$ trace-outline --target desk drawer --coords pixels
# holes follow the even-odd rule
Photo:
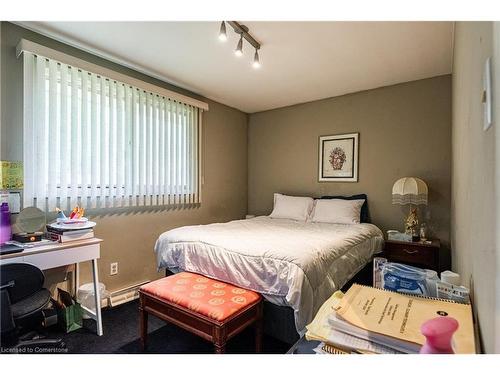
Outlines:
[[[428,268],[435,269],[437,266],[438,249],[426,246],[420,246],[417,244],[393,243],[386,243],[385,252],[387,258],[391,261],[424,266]]]
[[[44,252],[45,253],[26,254],[23,258],[24,262],[32,264],[43,270],[63,266],[70,264],[88,261],[92,259],[96,259],[100,257],[100,244],[94,244],[92,245],[83,246],[72,248],[68,248],[60,250]]]

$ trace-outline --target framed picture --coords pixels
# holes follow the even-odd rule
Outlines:
[[[349,134],[323,136],[319,137],[319,181],[340,182],[358,182],[358,177],[359,133],[353,133]]]

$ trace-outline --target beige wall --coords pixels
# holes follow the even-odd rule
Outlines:
[[[500,168],[497,167],[500,165],[500,153],[496,150],[500,150],[500,131],[495,131],[495,188],[496,208],[495,213],[496,241],[495,245],[496,249],[497,266],[496,273],[496,291],[495,334],[495,353],[500,353],[500,267],[500,230],[498,230],[499,225],[500,201]],[[493,67],[492,71],[493,77],[493,122],[498,125],[498,117],[500,114],[500,33],[500,22],[493,22]]]
[[[111,291],[145,280],[158,277],[153,251],[153,246],[158,235],[169,229],[183,225],[207,223],[242,218],[247,210],[247,115],[237,110],[208,100],[210,110],[203,115],[204,171],[203,202],[199,208],[155,211],[141,210],[105,211],[102,215],[90,217],[97,222],[96,235],[104,240],[99,267],[100,278]],[[10,93],[2,96],[1,139],[1,159],[22,160],[22,61],[15,58],[15,47],[20,38],[26,38],[36,42],[62,51],[163,87],[185,93],[185,91],[96,57],[6,22],[2,22],[2,66],[1,77],[2,93]],[[48,278],[55,283],[63,279],[64,273],[60,270],[47,273]],[[109,276],[110,262],[119,262],[119,275]],[[90,280],[90,272],[88,266],[82,266],[82,282]]]
[[[453,265],[455,270],[460,273],[466,285],[472,279],[475,306],[478,316],[481,334],[486,352],[494,352],[495,328],[495,302],[499,292],[494,287],[496,272],[496,248],[495,243],[496,227],[494,178],[495,174],[495,133],[498,122],[486,132],[482,130],[483,117],[481,100],[483,67],[487,57],[492,56],[493,51],[491,22],[457,22],[455,30],[452,94],[453,99],[452,152],[452,192],[451,239],[454,252]]]
[[[496,292],[495,335],[495,353],[500,353],[500,292],[500,267],[500,238],[499,221],[498,216],[500,212],[500,168],[496,167],[500,164],[500,153],[495,151],[495,172],[496,170],[495,183],[496,211],[495,223],[496,233],[496,241],[495,245],[496,249],[496,281],[495,285],[497,293]],[[493,83],[493,120],[495,124],[494,126],[498,126],[498,116],[500,116],[500,22],[494,22],[493,25]],[[500,150],[500,132],[495,130],[495,150],[499,150]]]
[[[422,213],[423,219],[446,245],[449,239],[450,181],[451,76],[439,77],[386,87],[254,114],[249,117],[249,213],[266,214],[271,212],[274,192],[302,195],[317,196],[332,194],[348,195],[358,193],[368,193],[370,215],[373,222],[383,229],[402,229],[403,212],[401,207],[391,205],[391,191],[393,183],[399,178],[405,176],[416,176],[422,178],[429,186],[429,209]],[[318,136],[342,133],[360,132],[359,183],[318,182]]]

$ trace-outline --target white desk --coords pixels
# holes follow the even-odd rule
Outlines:
[[[97,335],[102,336],[103,332],[101,314],[101,300],[98,276],[97,260],[100,258],[100,244],[103,240],[96,238],[66,243],[56,243],[28,248],[22,252],[0,256],[0,264],[17,263],[29,263],[34,265],[43,270],[73,264],[77,264],[76,275],[76,288],[79,288],[78,263],[88,261],[92,261],[92,267],[96,310],[92,311],[82,306],[85,310],[97,323]]]

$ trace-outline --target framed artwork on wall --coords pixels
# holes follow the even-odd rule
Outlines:
[[[349,134],[323,136],[319,137],[319,161],[318,180],[321,182],[358,182],[359,133],[351,133]]]

